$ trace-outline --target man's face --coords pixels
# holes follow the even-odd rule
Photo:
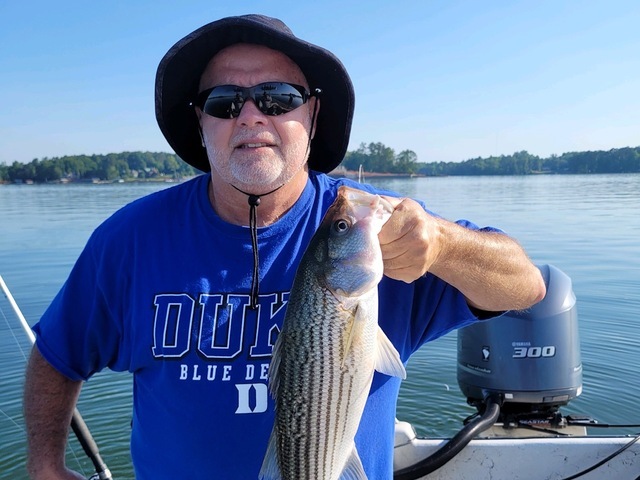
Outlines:
[[[268,116],[260,112],[251,99],[246,101],[238,117],[231,119],[223,119],[212,117],[197,110],[213,176],[219,176],[223,181],[249,193],[262,194],[286,183],[306,166],[311,118],[311,108],[316,100],[312,99],[293,111],[277,116]],[[309,88],[305,78],[297,65],[282,53],[262,46],[245,44],[237,44],[220,51],[208,64],[200,80],[199,91],[219,85],[233,85],[248,87],[264,82],[275,81],[296,84]]]

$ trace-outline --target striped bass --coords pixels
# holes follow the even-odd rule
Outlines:
[[[378,325],[378,295],[377,286],[383,275],[383,265],[378,233],[393,211],[391,204],[379,196],[343,186],[304,253],[293,283],[282,329],[275,343],[269,373],[269,386],[276,403],[276,418],[260,474],[261,479],[310,480],[367,479],[354,440],[369,392],[375,370],[404,378],[406,373],[397,351]]]

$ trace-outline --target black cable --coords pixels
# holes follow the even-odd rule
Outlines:
[[[394,473],[394,480],[413,480],[421,478],[443,466],[460,452],[475,436],[491,427],[495,423],[499,416],[500,412],[500,403],[497,399],[488,398],[486,401],[486,408],[481,416],[466,425],[442,447],[428,457],[415,464],[398,471]]]
[[[562,480],[571,480],[584,475],[598,468],[617,456],[629,448],[640,439],[640,433],[636,437],[615,452],[596,464],[584,470]],[[594,427],[599,428],[639,428],[640,425],[616,425],[595,423],[593,424],[581,421],[576,421],[568,420],[567,425],[578,426],[582,426],[590,428]],[[537,427],[519,422],[517,427],[563,436],[571,436],[567,434],[550,429]],[[636,480],[640,480],[640,476],[635,479]]]
[[[599,462],[590,467],[562,480],[572,480],[580,477],[598,468],[617,456],[629,448],[639,440],[640,440],[640,434],[639,434],[629,442],[615,452],[610,455]],[[636,480],[640,479],[638,476]]]
[[[592,423],[594,424],[575,421],[568,421],[566,424],[576,426],[582,426],[590,428],[640,428],[640,424],[622,424],[618,425],[614,424]]]

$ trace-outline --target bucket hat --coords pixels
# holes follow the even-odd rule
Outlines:
[[[259,44],[284,53],[297,64],[305,76],[311,90],[321,88],[321,106],[317,120],[316,132],[311,144],[308,163],[311,169],[327,173],[339,165],[345,154],[348,146],[355,101],[353,86],[347,71],[338,58],[326,49],[300,39],[280,20],[266,16],[254,14],[220,19],[196,30],[177,42],[165,55],[160,62],[156,75],[155,90],[156,119],[165,138],[180,158],[201,171],[211,171],[206,151],[202,146],[197,118],[190,103],[198,92],[199,80],[210,59],[223,48],[238,43]]]

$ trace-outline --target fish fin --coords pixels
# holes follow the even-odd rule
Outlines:
[[[351,453],[343,470],[338,480],[367,480],[367,477],[364,471],[364,468],[357,452],[356,447],[354,443]]]
[[[277,459],[276,431],[274,427],[271,434],[261,469],[258,476],[259,480],[282,480],[281,474]]]
[[[268,381],[269,391],[271,392],[272,398],[277,399],[277,394],[279,383],[279,375],[278,375],[283,347],[282,348],[282,343],[284,343],[284,333],[281,331],[278,335],[272,351],[272,356],[268,373]]]
[[[377,339],[377,349],[374,367],[378,372],[386,374],[390,376],[395,376],[404,379],[406,378],[406,370],[395,347],[388,338],[382,329],[378,326]]]
[[[344,363],[347,357],[347,355],[351,347],[354,335],[354,327],[355,323],[358,319],[359,311],[360,310],[357,304],[354,310],[350,317],[350,321],[348,323],[347,328],[348,330],[346,340],[344,345],[343,358],[342,362],[341,367],[344,367]]]

